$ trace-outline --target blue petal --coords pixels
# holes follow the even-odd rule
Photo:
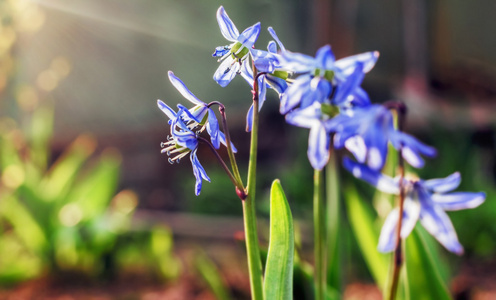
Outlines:
[[[178,77],[176,77],[172,71],[169,71],[168,74],[169,79],[174,86],[183,96],[184,97],[191,102],[198,105],[205,105],[205,103],[197,98],[186,86]]]
[[[181,128],[182,131],[179,133],[184,132],[186,133],[184,134],[194,134],[186,125],[181,116],[184,113],[188,114],[189,113],[185,107],[179,104],[178,103],[179,110],[177,114],[178,117],[172,120],[171,128],[176,128],[176,126],[180,128]]]
[[[388,129],[390,123],[392,127],[392,115],[384,115],[386,116],[379,117],[368,129],[366,133],[362,135],[362,136],[367,147],[367,163],[369,167],[376,170],[380,170],[384,166],[386,159],[388,148],[388,133],[387,129]]]
[[[202,121],[196,117],[198,116],[203,118],[204,115],[203,112],[204,109],[206,109],[206,106],[203,106],[203,110],[201,110],[198,114],[197,112],[196,116],[189,111],[185,106],[181,104],[177,104],[177,107],[181,110],[179,110],[177,115],[181,116],[186,120],[190,120],[190,119],[196,122],[196,123],[200,123]],[[187,115],[186,116],[182,116],[183,113]]]
[[[254,49],[251,51],[255,66],[256,66],[259,72],[264,72],[271,73],[275,70],[277,65],[279,64],[279,60],[277,59],[276,55],[266,51]]]
[[[334,68],[335,57],[331,49],[331,45],[325,45],[318,50],[316,54],[316,61],[318,68],[322,68],[328,70],[330,70]]]
[[[160,109],[168,116],[170,120],[173,120],[175,117],[176,119],[176,114],[170,107],[160,100],[157,100],[157,104]]]
[[[360,87],[359,87],[355,89],[351,99],[350,104],[356,107],[361,107],[370,105],[370,99],[368,95],[365,90],[364,90]]]
[[[430,157],[436,156],[437,152],[435,148],[428,146],[422,143],[415,138],[405,133],[395,130],[390,132],[390,138],[391,142],[396,149],[403,147],[402,151],[402,155],[409,164],[416,168],[422,168],[424,164],[424,160],[421,158],[420,154]]]
[[[344,114],[340,114],[326,122],[326,127],[329,132],[335,132],[333,143],[335,148],[339,149],[346,145],[345,144],[346,140],[356,135],[357,135],[357,131],[361,123],[354,124],[354,118]]]
[[[286,52],[281,53],[281,69],[288,71],[291,71],[297,73],[301,73],[308,72],[313,70],[317,67],[315,58],[310,56],[298,53],[293,53],[288,51],[284,51]]]
[[[459,255],[463,254],[463,247],[459,242],[456,233],[452,224],[449,218],[440,206],[431,206],[423,205],[420,216],[421,223],[427,231],[437,239],[444,247],[450,251]]]
[[[394,250],[396,246],[397,238],[397,226],[399,214],[398,208],[395,208],[388,216],[381,230],[381,233],[379,239],[378,250],[381,252],[390,252]],[[419,218],[420,210],[420,206],[418,202],[409,199],[405,199],[404,206],[402,221],[402,226],[400,235],[403,240],[411,233],[415,226]]]
[[[438,193],[445,193],[453,190],[457,188],[459,185],[461,181],[461,177],[459,172],[456,172],[452,174],[445,178],[425,180],[422,185],[429,190]]]
[[[241,68],[240,64],[236,61],[230,56],[231,57],[226,58],[219,66],[214,75],[213,78],[220,86],[225,87],[230,83],[240,69]]]
[[[398,207],[390,212],[385,221],[382,227],[377,248],[379,252],[385,253],[393,251],[395,249],[397,240],[397,230],[398,218],[399,214],[398,211]]]
[[[345,144],[346,149],[352,153],[356,160],[362,164],[366,162],[367,154],[367,148],[364,141],[362,137],[358,135],[346,139]]]
[[[228,40],[233,42],[237,41],[238,35],[239,37],[239,32],[238,30],[225,11],[225,10],[221,5],[217,11],[217,21],[219,25],[222,35]]]
[[[307,155],[311,164],[314,169],[321,170],[325,167],[329,159],[329,155],[330,137],[326,132],[324,126],[320,123],[316,124],[310,129],[309,140]]]
[[[320,119],[321,115],[321,105],[317,101],[314,105],[307,107],[303,109],[297,109],[292,111],[286,115],[286,122],[292,125],[305,128],[311,128],[321,123]]]
[[[263,75],[258,77],[258,81],[259,103],[259,111],[260,111],[266,99],[266,95],[267,85],[265,79],[266,76]]]
[[[264,77],[266,77],[267,82],[272,89],[273,89],[280,94],[284,93],[288,87],[288,86],[287,82],[284,79],[268,74]]]
[[[208,120],[206,128],[211,138],[212,145],[213,145],[215,149],[219,149],[220,145],[219,134],[219,125],[215,114],[213,110],[209,108],[208,111]]]
[[[277,53],[277,46],[276,42],[272,41],[270,41],[267,48],[269,53]]]
[[[211,55],[214,57],[221,57],[230,52],[230,47],[228,46],[218,46],[220,47],[216,47],[214,53]]]
[[[375,171],[364,165],[355,163],[349,158],[345,157],[343,160],[343,164],[345,168],[357,178],[365,181],[374,186],[381,191],[386,193],[395,194],[399,194],[399,186],[397,182],[392,178],[388,176],[384,175],[379,172]]]
[[[352,95],[359,86],[363,80],[364,76],[363,69],[363,65],[359,62],[356,67],[354,72],[348,77],[347,77],[345,81],[337,87],[336,93],[332,101],[334,105],[341,105],[348,100],[348,97]]]
[[[226,138],[223,132],[221,131],[219,131],[219,137],[222,144],[227,147]],[[237,153],[237,150],[233,143],[231,142],[232,151],[235,153]]]
[[[316,102],[324,102],[329,96],[332,90],[332,84],[327,80],[320,77],[314,77],[310,82],[310,92],[303,94],[300,105],[303,108],[308,106]]]
[[[465,209],[469,209],[477,207],[485,201],[485,193],[481,192],[477,193],[467,192],[456,192],[458,193],[443,194],[435,194],[431,195],[431,198],[434,203],[439,206],[444,210],[449,211]]]
[[[272,27],[268,27],[268,30],[271,35],[277,43],[282,52],[285,52],[286,50],[284,46],[280,40],[279,39],[276,33]]]
[[[253,75],[253,71],[248,62],[248,60],[244,60],[246,61],[243,61],[240,72],[242,77],[246,80],[249,85],[253,88],[253,81],[254,83]]]
[[[250,49],[255,43],[259,35],[260,31],[260,22],[257,23],[249,27],[242,32],[237,39],[237,41],[241,43],[246,47]]]
[[[355,69],[357,61],[363,64],[363,72],[366,73],[370,71],[374,66],[379,56],[379,52],[375,51],[371,52],[362,53],[360,54],[351,56],[337,60],[334,64],[340,71],[343,75],[347,76],[353,73]]]
[[[296,79],[293,84],[289,86],[285,92],[281,97],[280,109],[280,113],[284,115],[285,114],[295,107],[300,104],[302,97],[309,91],[310,87],[311,75],[302,75]]]
[[[197,197],[200,193],[202,185],[202,179],[206,180],[210,182],[210,180],[201,164],[200,163],[197,157],[197,149],[193,150],[190,156],[191,164],[192,162],[193,172],[196,179],[195,190],[195,194]]]
[[[249,109],[246,118],[246,132],[251,132],[252,127],[253,115],[253,104],[252,104]]]

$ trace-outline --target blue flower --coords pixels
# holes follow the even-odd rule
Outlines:
[[[272,73],[278,65],[278,60],[277,58],[278,54],[276,42],[272,41],[268,43],[268,51],[257,50],[253,50],[254,54],[253,57],[255,65],[259,72],[263,72],[263,75],[258,76],[259,110],[260,111],[265,101],[267,87],[274,89],[280,96],[286,89],[288,86],[285,79],[280,77],[288,77],[279,73]],[[243,64],[241,71],[242,76],[250,85],[253,89],[254,78],[253,77],[253,71],[248,64]],[[247,132],[251,131],[253,115],[253,104],[252,104],[247,114],[247,123],[246,130]],[[269,26],[269,31],[276,40],[281,50],[286,51],[283,45],[279,40],[273,29]]]
[[[301,127],[310,129],[307,156],[313,168],[318,170],[322,170],[329,160],[330,136],[329,116],[322,112],[322,104],[318,102],[314,102],[313,104],[307,107],[293,110],[286,115],[286,121],[290,124]]]
[[[339,105],[349,98],[347,96],[356,94],[355,90],[357,89],[363,78],[363,74],[371,70],[375,64],[379,55],[378,52],[369,52],[356,55],[341,59],[336,61],[330,46],[327,45],[320,48],[317,52],[315,58],[303,54],[286,51],[282,52],[280,62],[280,69],[296,73],[301,75],[297,77],[282,96],[281,100],[280,113],[285,114],[299,105],[302,108],[309,106],[316,101],[321,103],[328,99],[334,88],[346,83],[345,89],[337,89],[337,96],[334,104]]]
[[[204,124],[211,138],[212,143],[217,150],[220,146],[220,137],[219,125],[215,114],[211,108],[209,108],[207,104],[197,98],[186,86],[178,77],[176,77],[172,71],[169,71],[168,74],[169,79],[173,85],[184,97],[195,105],[194,107],[188,110],[194,118],[194,119],[199,120],[198,125]],[[185,121],[190,121],[187,115],[184,117]],[[178,105],[179,108],[183,108],[187,110],[184,106]]]
[[[198,136],[193,130],[198,122],[193,115],[190,114],[189,111],[184,108],[179,109],[178,113],[175,113],[170,107],[160,100],[157,101],[158,107],[170,118],[169,123],[171,126],[171,135],[168,136],[167,142],[161,142],[162,153],[167,153],[171,164],[175,162],[179,163],[181,159],[189,154],[193,169],[193,172],[196,179],[195,190],[195,195],[199,196],[202,185],[202,179],[210,182],[210,179],[197,158]],[[183,119],[188,118],[192,124],[188,126],[185,120]]]
[[[447,193],[457,188],[461,180],[460,174],[456,172],[446,178],[426,180],[416,179],[404,179],[405,197],[402,226],[400,235],[402,239],[406,238],[412,231],[419,219],[424,228],[440,242],[446,249],[459,255],[463,254],[463,248],[459,242],[453,226],[445,211],[451,211],[478,207],[485,199],[485,193],[461,192]],[[345,157],[344,165],[355,177],[362,179],[386,193],[399,194],[399,180],[386,176],[367,167],[356,163]],[[396,243],[396,235],[399,213],[397,207],[388,215],[382,228],[377,249],[382,252],[389,252],[394,250]]]
[[[217,149],[219,149],[221,143],[226,145],[226,141],[224,133],[219,130],[219,125],[215,113],[207,104],[196,97],[176,75],[171,71],[168,72],[169,79],[175,88],[188,100],[195,105],[194,107],[189,110],[182,105],[178,104],[179,108],[189,112],[182,117],[185,122],[192,121],[190,124],[194,125],[197,129],[197,133],[199,133],[206,129],[211,139],[212,145]],[[236,148],[232,145],[234,152],[237,152]],[[190,114],[193,117],[189,117]]]
[[[226,145],[226,141],[224,133],[220,131],[217,119],[215,114],[209,105],[198,99],[174,73],[170,71],[168,73],[169,79],[173,85],[184,97],[196,106],[189,109],[179,103],[177,113],[165,103],[160,100],[157,101],[158,107],[169,117],[170,133],[166,142],[161,143],[162,149],[161,153],[167,153],[170,163],[179,163],[181,159],[189,154],[193,169],[193,172],[196,179],[195,194],[199,195],[202,185],[202,180],[211,181],[200,163],[197,156],[197,151],[199,143],[199,138],[202,132],[206,130],[210,137],[212,145],[217,149],[219,148],[221,143]],[[233,152],[237,151],[235,147],[231,143]]]
[[[432,158],[437,153],[435,149],[422,143],[413,137],[394,128],[392,114],[385,106],[375,104],[361,107],[357,107],[347,112],[352,115],[344,114],[338,114],[330,123],[331,131],[335,132],[334,139],[334,147],[338,149],[345,147],[351,152],[360,163],[366,163],[371,168],[375,170],[381,170],[386,160],[388,148],[388,142],[391,141],[392,145],[397,149],[402,148],[402,155],[407,162],[414,167],[419,168],[423,167],[424,163],[421,154]]]
[[[235,76],[240,71],[243,64],[248,64],[248,58],[251,50],[260,33],[260,23],[257,23],[246,29],[240,34],[238,30],[227,14],[222,6],[217,10],[217,20],[222,34],[228,41],[232,42],[230,45],[222,46],[216,48],[213,54],[214,57],[222,57],[218,60],[222,62],[215,73],[213,77],[216,82],[223,87],[227,86]]]
[[[287,51],[285,47],[280,40],[277,35],[275,31],[272,27],[268,27],[269,32],[275,41],[270,41],[268,45],[268,51],[253,49],[252,53],[253,57],[254,63],[259,72],[271,73],[278,69],[282,68],[281,61],[283,61],[282,54]],[[277,46],[279,46],[279,50],[278,52]]]

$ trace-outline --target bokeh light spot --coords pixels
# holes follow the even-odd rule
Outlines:
[[[46,70],[42,72],[41,72],[37,78],[36,82],[38,87],[43,90],[46,91],[53,91],[57,86],[59,81],[59,77],[57,73],[55,71],[51,70]]]
[[[82,220],[83,214],[83,213],[81,209],[77,204],[73,203],[69,203],[69,204],[64,205],[61,209],[59,213],[59,219],[63,226],[71,227],[76,225]]]
[[[35,89],[33,87],[29,86],[22,86],[18,91],[17,96],[17,100],[19,105],[23,110],[27,111],[31,111],[38,106],[39,99]]]
[[[72,66],[68,59],[66,57],[60,56],[52,60],[50,67],[50,69],[56,72],[61,78],[65,77],[70,73]]]
[[[11,165],[7,166],[3,174],[2,175],[2,184],[9,188],[14,189],[18,188],[24,181],[25,177],[25,173],[22,167],[18,165]]]
[[[116,195],[112,201],[114,206],[117,211],[123,214],[128,214],[134,210],[137,206],[138,204],[138,196],[133,191],[129,190],[123,190]]]

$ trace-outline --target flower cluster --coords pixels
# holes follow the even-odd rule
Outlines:
[[[336,60],[330,46],[326,45],[317,50],[315,57],[287,50],[272,27],[267,28],[274,41],[269,42],[267,50],[256,49],[255,44],[262,30],[259,22],[240,33],[221,5],[217,12],[217,20],[222,34],[231,44],[215,48],[213,55],[221,62],[212,78],[221,86],[226,87],[238,73],[249,83],[257,97],[259,110],[263,106],[268,88],[276,91],[280,100],[280,113],[284,115],[288,124],[310,129],[307,154],[310,164],[315,170],[322,170],[329,161],[331,147],[347,149],[356,160],[345,158],[344,165],[355,177],[365,180],[383,191],[398,194],[400,187],[405,189],[404,224],[401,230],[401,237],[406,237],[418,221],[450,251],[461,254],[462,248],[458,241],[452,225],[444,211],[474,207],[482,203],[486,196],[482,193],[458,193],[444,194],[458,186],[460,175],[456,173],[444,179],[422,180],[401,179],[393,179],[380,173],[387,159],[389,143],[400,152],[404,161],[416,168],[421,168],[425,164],[423,157],[433,157],[437,154],[435,149],[421,142],[414,137],[400,130],[395,125],[391,107],[372,103],[367,93],[361,86],[366,73],[372,70],[380,56],[377,51],[366,52]],[[179,104],[177,113],[159,99],[158,105],[170,119],[171,134],[162,151],[170,155],[169,161],[174,162],[189,154],[196,179],[196,195],[200,192],[202,180],[209,180],[196,155],[198,141],[207,141],[199,136],[206,129],[213,147],[218,150],[221,143],[226,144],[226,138],[220,130],[216,117],[210,106],[196,98],[173,73],[169,71],[169,78],[178,91],[195,106],[189,109]],[[392,251],[396,242],[394,233],[399,219],[399,212],[393,211],[386,221],[379,242],[379,251]],[[251,130],[253,125],[254,105],[248,110],[246,123],[247,131]]]
[[[236,47],[227,48],[218,47],[213,55],[223,51],[242,66],[238,72],[253,86],[254,78],[252,68],[247,64],[248,53],[259,72],[258,82],[261,107],[265,99],[267,87],[271,87],[278,93],[280,100],[280,113],[286,116],[286,120],[289,124],[310,129],[307,155],[313,169],[322,170],[328,162],[331,147],[338,149],[345,148],[353,155],[357,163],[345,157],[345,166],[357,177],[375,185],[381,190],[399,194],[398,182],[380,173],[386,161],[389,143],[400,152],[404,160],[415,168],[421,168],[425,165],[422,156],[433,157],[437,154],[436,149],[425,144],[395,127],[391,109],[383,105],[371,103],[369,96],[361,86],[364,77],[375,65],[379,56],[377,51],[367,52],[336,60],[330,46],[326,45],[319,49],[314,57],[299,53],[288,51],[270,26],[268,30],[274,41],[269,42],[268,51],[248,48],[253,45],[259,34],[259,23],[245,30],[241,38],[236,34],[225,34],[225,28],[231,28],[237,33],[235,26],[221,7],[217,14],[221,31],[228,40],[243,44],[246,49],[242,57],[233,51]],[[401,231],[401,236],[406,237],[412,230],[417,220],[450,251],[457,253],[463,252],[452,226],[444,210],[450,210],[476,207],[485,200],[484,193],[473,193],[441,194],[456,188],[460,180],[460,174],[456,173],[446,179],[426,180],[405,180],[406,198],[404,209],[405,224]],[[394,210],[385,222],[379,243],[379,250],[385,252],[392,251],[396,242],[394,233],[399,213]],[[219,72],[229,74],[229,81],[233,78],[232,69],[225,67],[233,64],[222,63],[213,78],[223,87],[226,82],[218,77]],[[247,129],[251,129],[252,105],[247,116]]]

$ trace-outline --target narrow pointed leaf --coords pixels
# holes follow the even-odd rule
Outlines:
[[[48,203],[57,200],[64,202],[64,197],[71,187],[81,167],[88,158],[94,151],[96,147],[96,142],[93,137],[85,135],[79,136],[54,164],[49,171],[46,177],[41,183],[38,191]]]
[[[434,259],[434,253],[431,253],[432,249],[426,244],[426,232],[423,232],[418,225],[406,240],[405,257],[410,299],[422,300],[425,299],[431,299],[448,300],[452,298],[447,288],[440,275],[439,268],[440,261]]]
[[[347,186],[345,195],[349,220],[353,231],[363,256],[374,279],[380,288],[386,285],[388,269],[388,261],[387,256],[377,251],[377,245],[379,238],[379,230],[375,227],[372,207],[365,202],[364,199],[360,199],[359,195],[354,186]]]
[[[272,185],[271,189],[270,210],[270,234],[269,247],[265,273],[264,288],[264,298],[277,300],[280,299],[292,299],[293,289],[293,269],[294,247],[294,233],[292,217],[289,205],[279,180],[275,180]]]

